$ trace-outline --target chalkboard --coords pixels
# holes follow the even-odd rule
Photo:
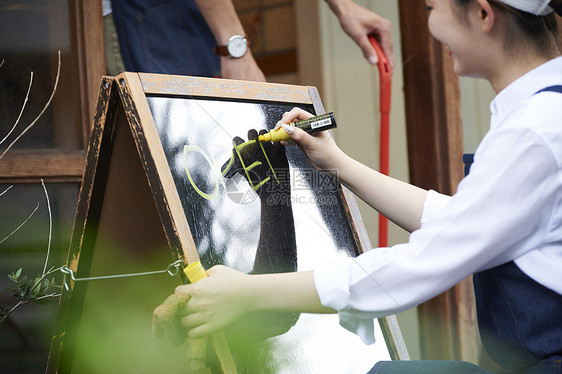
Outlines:
[[[233,153],[234,144],[247,140],[250,130],[262,131],[272,129],[283,113],[296,106],[317,114],[325,113],[318,94],[313,87],[165,75],[125,73],[115,78],[103,78],[69,255],[69,266],[80,277],[163,268],[176,259],[188,264],[200,260],[206,269],[219,263],[250,273],[310,270],[324,262],[343,256],[356,256],[370,246],[352,195],[331,176],[317,172],[298,148],[267,144],[267,149],[249,148],[248,161],[253,157],[262,161],[249,174],[234,168],[224,177]],[[57,334],[52,345],[49,366],[63,372],[129,371],[182,371],[183,350],[150,336],[150,313],[179,283],[180,279],[162,276],[93,282],[71,282],[71,288],[62,294]],[[379,360],[408,358],[395,318],[381,318],[377,344],[367,346],[355,335],[340,327],[337,315],[279,314],[252,315],[224,332],[238,373],[312,373],[327,372],[350,373],[366,372]],[[214,372],[223,372],[209,343],[207,365]],[[247,179],[265,183],[255,190]]]

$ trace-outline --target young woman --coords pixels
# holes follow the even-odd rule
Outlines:
[[[562,373],[562,58],[556,46],[556,20],[553,11],[562,12],[561,0],[426,0],[431,34],[447,46],[458,75],[487,79],[497,94],[491,105],[491,127],[477,150],[470,174],[459,185],[456,194],[451,197],[424,190],[379,174],[345,155],[327,134],[310,135],[286,125],[285,129],[314,165],[321,170],[336,170],[340,181],[374,208],[411,233],[408,243],[369,251],[356,258],[309,272],[249,275],[221,266],[209,270],[210,277],[193,285],[180,286],[175,292],[190,295],[181,321],[192,337],[202,336],[223,328],[247,313],[266,310],[320,313],[337,312],[344,327],[356,333],[367,343],[374,341],[373,319],[405,310],[437,295],[474,273],[479,322],[484,343],[491,356],[507,370],[529,373]],[[311,115],[295,108],[281,118],[285,124]]]

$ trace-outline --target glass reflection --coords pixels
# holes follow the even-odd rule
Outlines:
[[[356,256],[357,248],[342,205],[335,180],[316,171],[297,147],[282,147],[288,161],[286,172],[281,169],[277,174],[282,178],[284,173],[289,187],[288,194],[269,194],[260,189],[253,197],[246,193],[249,183],[240,173],[230,179],[222,177],[221,168],[232,156],[233,140],[237,135],[246,141],[248,130],[272,129],[285,111],[289,111],[294,104],[222,101],[156,97],[148,97],[148,102],[196,245],[204,267],[208,268],[216,264],[224,264],[245,272],[260,272],[304,270],[313,268],[322,262],[343,256]],[[315,315],[269,315],[242,322],[229,333],[230,345],[240,372],[278,373],[283,372],[366,372],[378,360],[388,358],[388,353],[381,337],[381,345],[366,346],[354,335],[339,327],[337,316]],[[301,106],[312,113],[312,106]]]

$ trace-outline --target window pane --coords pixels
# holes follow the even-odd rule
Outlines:
[[[68,2],[63,0],[38,1],[26,0],[3,0],[0,9],[0,60],[4,62],[0,69],[0,110],[2,114],[0,125],[0,140],[5,137],[16,122],[26,96],[30,83],[30,76],[33,71],[33,80],[28,102],[18,125],[10,137],[1,145],[2,150],[34,120],[48,101],[55,82],[58,62],[57,51],[61,51],[61,72],[55,98],[46,112],[31,130],[17,142],[13,149],[33,149],[44,148],[83,149],[80,126],[80,100],[78,80],[71,59],[71,45]]]

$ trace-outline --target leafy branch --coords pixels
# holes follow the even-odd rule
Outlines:
[[[43,180],[41,178],[41,182],[46,200],[49,218],[49,232],[47,252],[42,273],[32,279],[23,274],[22,268],[7,276],[13,284],[7,289],[19,301],[10,308],[0,308],[0,323],[7,319],[17,308],[29,303],[43,303],[51,301],[59,296],[61,287],[60,285],[55,284],[55,278],[50,276],[54,273],[59,272],[61,267],[56,268],[54,267],[47,269],[50,254],[52,239],[52,217],[51,206],[49,196]],[[58,66],[56,78],[52,92],[47,102],[42,110],[38,115],[7,147],[0,155],[0,160],[20,138],[34,126],[50,105],[57,88],[60,75],[61,61],[61,55],[59,50],[58,57]],[[19,115],[15,123],[9,132],[4,138],[0,140],[0,145],[5,142],[15,129],[18,124],[27,103],[33,80],[33,72],[31,72],[31,77],[27,93]],[[26,219],[7,236],[0,241],[2,243],[24,226],[39,208],[39,202],[36,207]],[[7,193],[13,187],[11,186],[0,193],[0,197]]]
[[[44,303],[60,296],[60,290],[62,286],[56,284],[54,277],[50,279],[47,277],[52,274],[60,271],[60,268],[51,267],[48,271],[44,272],[41,276],[36,277],[33,281],[29,280],[27,276],[22,275],[22,267],[7,277],[13,282],[14,286],[8,288],[12,295],[20,301],[10,308],[0,309],[0,323],[4,321],[7,317],[19,307],[28,303]]]
[[[0,308],[0,324],[12,313],[19,307],[29,303],[44,303],[60,296],[60,292],[61,286],[55,284],[55,279],[48,277],[54,273],[59,272],[62,267],[52,267],[47,270],[52,239],[52,216],[49,196],[43,180],[41,182],[47,203],[49,218],[49,233],[47,253],[43,270],[41,275],[36,276],[33,280],[29,279],[26,275],[22,275],[23,269],[21,268],[7,276],[13,284],[8,290],[18,301],[15,305],[10,308]],[[10,236],[25,224],[37,209],[37,207],[22,225],[11,233]]]

